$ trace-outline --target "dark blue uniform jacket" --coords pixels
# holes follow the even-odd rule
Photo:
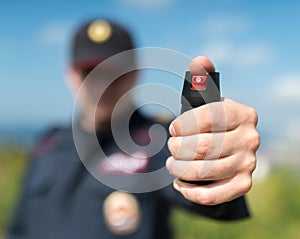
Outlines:
[[[6,239],[109,239],[120,238],[109,231],[104,222],[102,215],[102,208],[105,198],[115,190],[98,181],[90,174],[80,160],[73,140],[72,129],[57,129],[52,130],[46,134],[33,150],[31,160],[19,204]],[[198,205],[187,200],[170,185],[162,189],[151,192],[134,194],[139,200],[142,218],[140,228],[135,233],[121,238],[162,239],[171,238],[168,221],[171,206],[179,206],[198,214],[210,218],[220,220],[234,220],[244,218],[249,216],[244,196],[224,204],[213,206]],[[130,123],[130,131],[133,138],[137,135],[136,142],[142,144],[147,144],[149,127],[154,123],[137,113],[132,116]],[[151,158],[148,170],[153,170],[163,167],[169,154],[168,150],[165,146],[158,154]],[[118,150],[114,145],[114,141],[110,132],[98,134],[101,147],[109,154]]]

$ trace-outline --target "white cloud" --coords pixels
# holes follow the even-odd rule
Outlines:
[[[239,44],[232,41],[225,40],[223,41],[217,41],[211,42],[203,46],[200,52],[208,57],[214,61],[216,65],[225,65],[230,66],[236,68],[252,68],[267,62],[271,60],[273,54],[269,46],[263,43],[255,42],[241,43]]]
[[[300,118],[292,118],[287,125],[286,132],[288,138],[292,140],[291,141],[299,143],[300,141]]]
[[[199,28],[202,32],[198,32],[200,38],[204,34],[210,40],[201,47],[200,51],[195,51],[207,56],[217,64],[224,65],[238,69],[243,68],[251,68],[269,62],[273,57],[273,51],[270,45],[258,40],[241,41],[236,37],[244,36],[251,33],[252,23],[249,17],[242,15],[227,15],[216,13],[204,19],[199,19]]]
[[[71,25],[69,22],[59,21],[52,21],[54,22],[49,22],[42,25],[41,29],[38,34],[38,41],[46,45],[53,45],[57,46],[58,45],[62,45],[66,43],[70,36],[71,30]]]
[[[286,122],[282,122],[277,130],[281,134],[276,137],[277,143],[270,142],[270,149],[272,149],[273,158],[282,163],[290,165],[299,167],[300,165],[299,157],[300,151],[299,145],[300,141],[300,115],[291,117],[289,114],[289,119],[286,120]]]
[[[300,73],[287,73],[289,74],[284,74],[280,76],[276,79],[272,90],[272,94],[277,97],[280,97],[277,100],[284,102],[296,103],[300,103]]]
[[[201,19],[201,31],[204,31],[206,34],[211,35],[226,36],[238,34],[241,34],[249,31],[251,24],[249,20],[244,16],[228,16],[222,15],[214,14],[207,18],[202,21],[204,19]]]
[[[124,0],[123,3],[138,7],[148,9],[156,9],[162,8],[172,3],[172,0]]]

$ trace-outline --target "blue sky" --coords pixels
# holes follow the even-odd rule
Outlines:
[[[275,1],[213,0],[209,1],[199,0],[132,0],[40,1],[36,0],[18,1],[14,0],[6,1],[2,0],[0,6],[0,116],[0,127],[13,127],[17,125],[46,126],[57,123],[70,121],[73,107],[72,97],[67,88],[64,80],[68,62],[68,44],[72,31],[82,21],[92,17],[103,16],[122,22],[130,28],[135,35],[138,47],[161,47],[173,49],[191,57],[205,55],[212,59],[221,75],[223,95],[256,108],[260,117],[259,130],[267,139],[266,148],[275,149],[290,146],[300,141],[300,70],[299,66],[300,46],[300,5],[299,1]],[[169,82],[175,88],[180,88],[179,83]]]

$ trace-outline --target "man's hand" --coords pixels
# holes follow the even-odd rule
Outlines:
[[[187,199],[194,202],[205,205],[213,205],[218,204],[232,200],[246,193],[251,189],[252,183],[252,174],[256,166],[256,152],[260,143],[260,138],[256,128],[258,119],[256,111],[252,108],[238,103],[228,99],[222,99],[221,102],[207,104],[186,112],[179,116],[171,123],[169,128],[171,136],[168,143],[169,149],[172,155],[167,161],[166,164],[168,171],[177,178],[173,183],[174,187]],[[190,70],[195,74],[203,72],[203,68],[207,71],[214,71],[214,67],[210,61],[204,57],[197,57],[190,66]],[[204,186],[189,184],[182,181],[180,179],[191,181],[213,180],[213,183]]]

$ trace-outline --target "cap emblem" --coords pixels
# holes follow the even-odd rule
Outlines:
[[[97,20],[97,21],[92,22],[88,28],[87,33],[90,40],[96,43],[103,43],[107,41],[111,36],[112,32],[112,29],[109,23],[105,21],[101,20]]]

